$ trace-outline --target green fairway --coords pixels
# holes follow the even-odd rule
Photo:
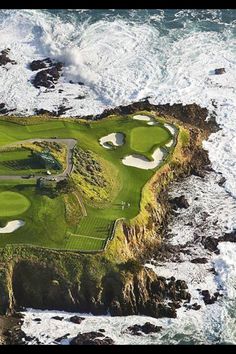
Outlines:
[[[152,152],[154,147],[158,145],[162,146],[163,144],[167,142],[170,137],[170,136],[167,130],[164,130],[162,126],[149,126],[145,127],[140,127],[134,128],[131,132],[131,148],[136,151],[139,152],[145,153],[150,152]]]
[[[28,209],[30,205],[30,201],[24,196],[18,193],[9,191],[5,191],[0,193],[0,217],[6,217],[19,215],[23,213]]]
[[[13,214],[8,214],[15,208],[18,213],[24,213],[25,225],[11,234],[6,235],[2,234],[0,240],[0,248],[10,243],[15,244],[23,243],[58,249],[65,249],[89,251],[101,250],[104,246],[116,219],[123,218],[128,221],[136,216],[139,212],[142,189],[158,168],[151,170],[146,170],[123,165],[122,160],[127,155],[138,153],[150,158],[151,153],[156,146],[163,146],[173,137],[160,121],[156,126],[148,126],[147,122],[134,120],[131,116],[114,116],[107,119],[85,122],[80,120],[76,121],[62,120],[58,121],[50,120],[41,122],[39,117],[37,124],[22,125],[4,120],[0,121],[0,147],[10,143],[29,139],[58,138],[72,138],[78,141],[77,149],[81,155],[79,160],[74,160],[75,169],[71,176],[79,189],[79,197],[70,197],[70,194],[66,200],[62,194],[54,198],[38,193],[34,185],[23,180],[9,181],[0,181],[0,196],[10,192],[19,193],[27,202],[27,207],[20,209],[20,203],[11,203],[10,198],[8,205],[1,203],[0,221],[8,222]],[[6,161],[26,161],[26,152],[22,150],[3,153],[0,154],[0,175],[5,175],[10,169]],[[98,143],[100,139],[110,133],[122,132],[125,136],[125,143],[118,147],[106,149]],[[8,174],[17,175],[20,170]],[[82,202],[84,212],[79,211]],[[32,207],[28,208],[30,202]]]

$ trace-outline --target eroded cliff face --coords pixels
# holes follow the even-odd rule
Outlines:
[[[30,307],[44,309],[52,309],[69,311],[90,312],[95,315],[107,314],[108,312],[112,315],[117,316],[121,316],[138,314],[156,317],[176,317],[176,309],[180,306],[183,301],[190,302],[190,295],[187,290],[187,286],[185,282],[173,278],[169,279],[162,277],[158,277],[151,269],[147,269],[134,263],[129,263],[121,264],[117,269],[109,270],[95,279],[92,274],[88,271],[86,262],[84,262],[84,267],[82,273],[75,275],[75,282],[69,280],[64,276],[54,267],[49,267],[43,264],[23,260],[16,263],[12,270],[12,277],[11,310],[26,307]],[[6,302],[4,309],[2,306],[2,312],[6,311],[9,307]]]

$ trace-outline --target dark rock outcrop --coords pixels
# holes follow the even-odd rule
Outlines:
[[[204,248],[208,249],[208,250],[217,254],[221,253],[217,247],[220,241],[221,242],[236,242],[236,231],[234,231],[230,233],[226,233],[222,236],[218,238],[214,238],[210,236],[206,238],[204,236],[201,241],[204,246]]]
[[[84,320],[86,319],[83,317],[82,317],[76,315],[71,317],[70,316],[69,321],[76,324],[79,324]]]
[[[80,333],[74,338],[70,341],[70,345],[113,345],[114,343],[114,342],[111,338],[106,336],[106,338],[102,333],[98,332],[89,332],[87,333]]]
[[[36,322],[41,322],[41,319],[40,318],[39,318],[32,319]]]
[[[206,238],[202,238],[202,241],[201,241],[205,249],[207,249],[212,252],[216,252],[214,253],[219,254],[219,249],[217,248],[219,241],[219,239],[211,237],[212,236],[210,236]]]
[[[195,263],[204,264],[208,262],[207,258],[203,257],[198,257],[193,259],[192,258],[191,263]]]
[[[60,107],[59,105],[57,111],[51,111],[43,109],[36,109],[35,112],[36,115],[43,115],[54,116],[58,117],[64,114],[66,111],[71,109],[73,107],[65,107],[64,105],[60,105]]]
[[[226,178],[222,176],[218,182],[219,187],[220,186],[224,186],[222,185],[226,182]]]
[[[15,111],[15,109],[7,109],[5,103],[0,103],[0,114],[7,114],[7,113]]]
[[[215,294],[211,296],[209,290],[202,290],[201,293],[202,297],[203,295],[203,300],[206,305],[211,304],[213,304],[217,299],[219,295],[219,293],[218,292],[214,293]]]
[[[145,334],[156,333],[160,332],[162,328],[161,326],[157,326],[150,323],[151,322],[147,322],[143,325],[140,325],[136,324],[127,328],[127,331],[133,335],[142,335],[143,333]]]
[[[205,176],[205,171],[196,169],[197,168],[192,168],[191,173],[191,174],[201,178],[204,178]]]
[[[226,73],[226,72],[225,68],[218,68],[216,69],[215,70],[215,75],[218,75]]]
[[[35,60],[33,61],[29,64],[29,68],[33,71],[35,71],[46,68],[50,66],[52,66],[52,64],[53,64],[51,59],[50,58],[46,58],[46,59],[39,60]]]
[[[64,317],[58,316],[54,316],[51,318],[57,320],[61,321],[65,318]]]
[[[184,195],[181,195],[181,196],[173,198],[174,199],[169,199],[169,202],[174,210],[176,210],[180,208],[185,208],[186,210],[189,206],[189,204],[187,200]]]
[[[59,116],[63,115],[66,111],[70,110],[72,107],[65,107],[64,105],[60,105],[58,108],[58,110],[56,115]]]
[[[16,61],[10,59],[8,55],[10,51],[10,49],[8,48],[6,49],[1,51],[0,54],[0,66],[4,66],[9,63],[13,64],[13,65],[17,64]]]
[[[33,85],[37,88],[44,87],[51,89],[51,88],[55,88],[55,84],[56,84],[60,77],[63,65],[63,63],[59,62],[57,62],[53,63],[49,58],[46,63],[45,60],[39,61],[41,60],[33,61],[30,65],[30,67],[34,69],[31,70],[38,70],[38,68],[43,68],[47,67],[48,68],[38,71],[32,81]]]
[[[55,111],[51,111],[44,109],[36,109],[35,112],[36,115],[44,115],[53,116],[57,116],[57,112]]]
[[[190,305],[187,305],[187,309],[189,310],[192,309],[196,311],[200,309],[201,307],[201,305],[196,303],[194,303]]]
[[[236,242],[236,231],[234,231],[230,233],[225,233],[223,236],[218,239],[220,243],[221,242]]]

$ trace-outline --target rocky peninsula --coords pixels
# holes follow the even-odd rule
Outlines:
[[[180,104],[153,105],[147,100],[146,100],[104,111],[101,115],[84,117],[87,120],[96,120],[116,114],[126,114],[151,112],[180,128],[180,132],[173,155],[164,165],[159,168],[153,177],[145,186],[143,191],[144,195],[141,202],[139,215],[128,224],[122,221],[119,222],[113,239],[108,245],[105,251],[97,254],[86,254],[71,252],[63,252],[28,246],[8,246],[0,250],[1,257],[0,272],[0,313],[11,321],[15,313],[26,307],[60,310],[88,313],[99,315],[109,313],[113,316],[140,314],[158,318],[163,317],[169,317],[173,318],[177,316],[176,309],[186,304],[190,304],[191,298],[186,282],[180,279],[160,277],[152,270],[144,266],[145,262],[151,259],[154,253],[167,257],[172,251],[165,246],[165,235],[169,216],[173,208],[184,207],[186,203],[183,197],[172,201],[168,199],[168,189],[172,182],[182,179],[192,174],[200,176],[211,169],[207,153],[202,147],[202,141],[218,129],[213,116],[207,119],[208,111],[194,104],[184,106]],[[5,343],[10,333],[5,331]]]

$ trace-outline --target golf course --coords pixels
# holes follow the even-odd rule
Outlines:
[[[0,234],[0,248],[10,244],[24,244],[57,249],[81,251],[87,252],[103,250],[109,240],[113,236],[116,219],[123,219],[128,223],[139,213],[143,187],[171,154],[175,148],[175,144],[170,145],[170,141],[176,141],[177,129],[175,134],[164,125],[165,121],[160,117],[151,116],[152,124],[148,124],[148,117],[145,112],[144,118],[135,119],[134,115],[120,116],[113,116],[96,121],[61,119],[50,118],[44,119],[37,117],[30,118],[0,119],[0,224],[3,226],[16,219],[22,220],[22,225],[13,232]],[[54,159],[61,158],[63,167],[70,162],[73,166],[72,171],[66,175],[67,180],[71,181],[69,187],[62,186],[59,193],[54,187],[52,194],[48,186],[39,187],[38,181],[40,176],[44,176],[44,184],[53,182],[51,177],[46,175],[47,169],[40,166],[31,157],[26,141],[30,141],[30,149],[34,139],[61,141],[67,139],[72,139],[77,142],[71,151],[71,161],[68,162],[63,154],[54,155]],[[63,171],[52,171],[54,179]],[[20,146],[19,142],[24,142],[24,146]]]

